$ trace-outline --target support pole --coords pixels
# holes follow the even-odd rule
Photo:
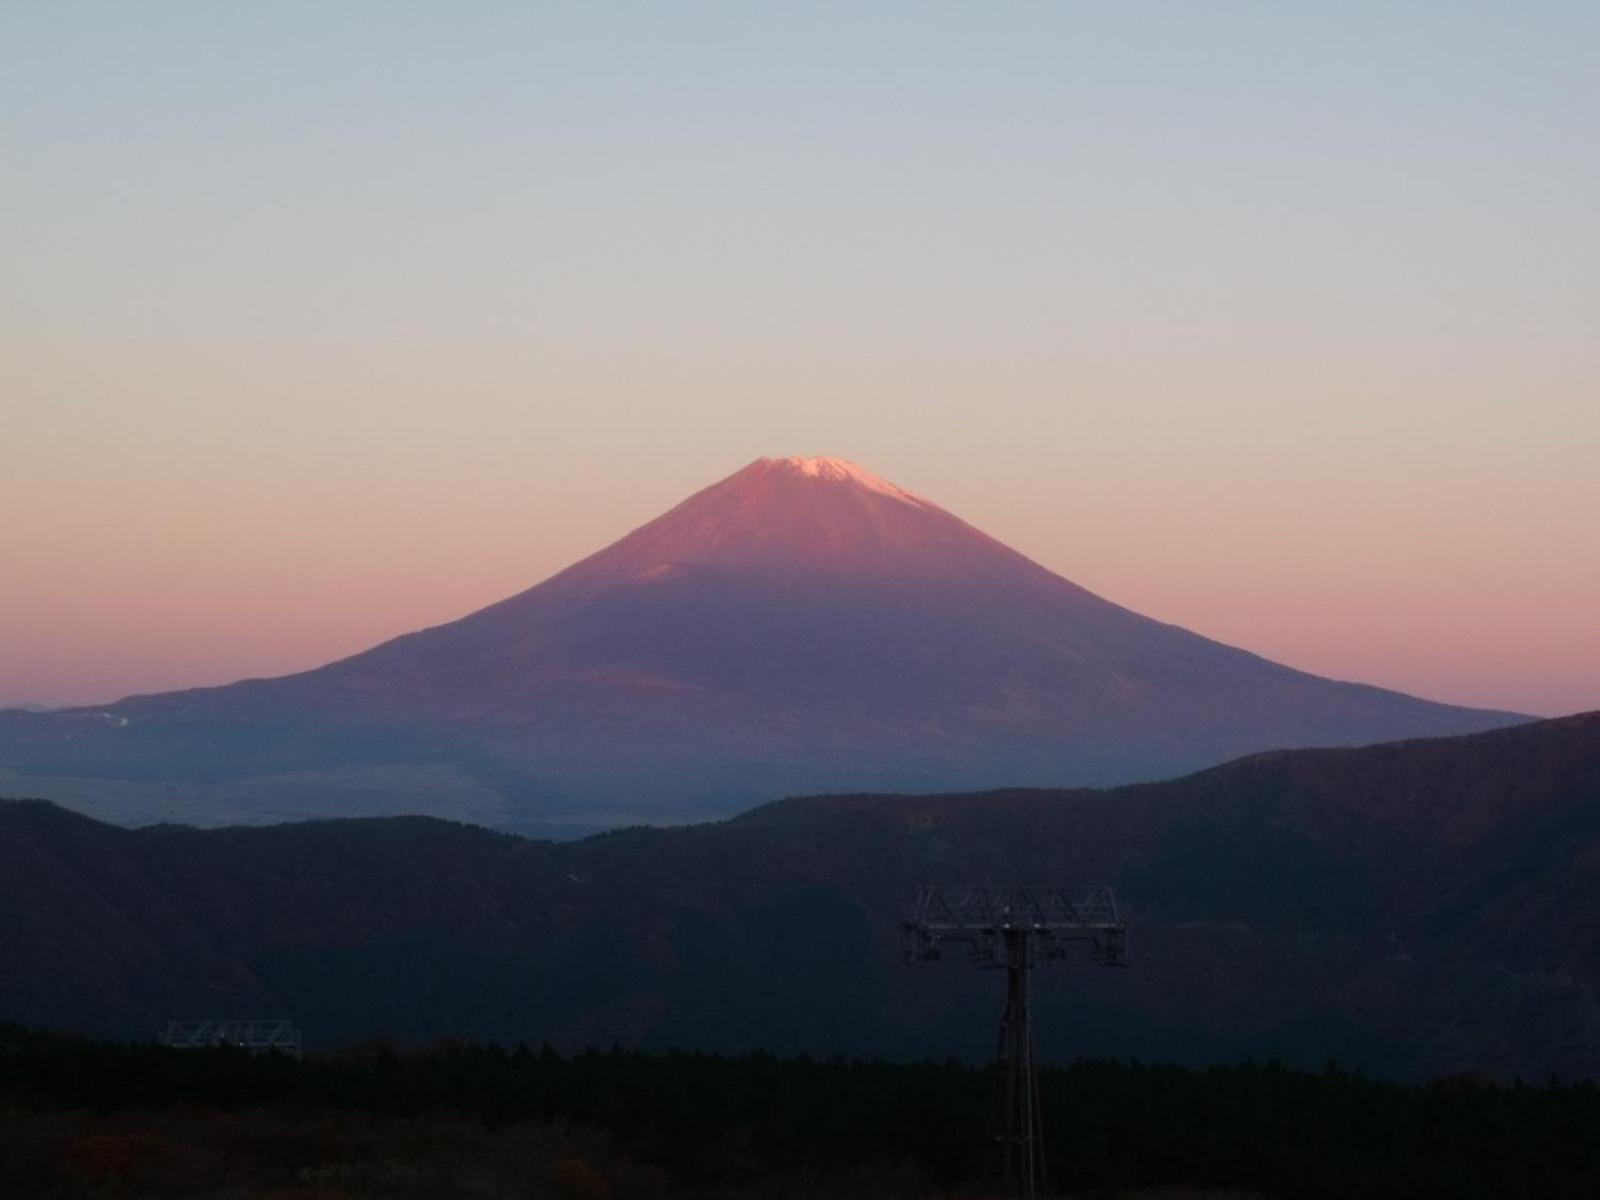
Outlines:
[[[1003,934],[1007,983],[1007,998],[1000,1025],[996,1069],[1001,1111],[997,1115],[995,1135],[1001,1157],[1000,1170],[1008,1196],[1023,1200],[1035,1200],[1045,1192],[1043,1150],[1037,1077],[1029,1010],[1029,979],[1034,948],[1027,929],[1006,929]]]
[[[1007,971],[1007,997],[1000,1024],[994,1079],[992,1141],[996,1154],[995,1172],[1012,1200],[1040,1200],[1046,1193],[1040,1100],[1029,1007],[1030,972],[1039,958],[1060,959],[1069,942],[1089,942],[1093,960],[1107,966],[1125,966],[1126,929],[1109,886],[1080,888],[978,887],[952,888],[920,887],[913,909],[902,925],[909,961],[937,960],[949,943],[966,944],[973,964]]]

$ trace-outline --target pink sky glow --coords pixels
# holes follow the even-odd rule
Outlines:
[[[832,455],[859,461],[1108,599],[1300,668],[1461,703],[1549,714],[1600,708],[1600,162],[1600,19],[1593,3],[1528,6],[1019,6],[1001,19],[975,5],[665,6],[505,5],[463,19],[451,6],[0,4],[0,702],[78,703],[309,667],[522,590],[760,455]]]

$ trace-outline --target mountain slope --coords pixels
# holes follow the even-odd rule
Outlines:
[[[577,843],[542,843],[422,818],[325,822],[260,829],[112,828],[41,803],[0,803],[0,954],[0,1017],[143,1034],[165,1017],[291,1013],[320,1045],[387,1032],[406,1037],[487,1036],[538,1041],[984,1055],[991,1050],[1000,981],[951,954],[941,965],[909,968],[899,960],[897,920],[919,883],[1113,882],[1130,916],[1131,971],[1106,973],[1083,959],[1042,965],[1034,982],[1040,1034],[1046,1054],[1113,1053],[1201,1062],[1270,1053],[1317,1066],[1328,1057],[1398,1077],[1471,1069],[1536,1078],[1600,1073],[1600,713],[1461,738],[1261,755],[1175,781],[1096,792],[1010,792],[944,796],[841,796],[783,801],[716,825],[614,832]]]
[[[527,591],[465,617],[298,676],[126,700],[101,711],[11,718],[0,726],[0,765],[29,773],[197,780],[387,765],[447,765],[510,799],[505,825],[522,816],[669,817],[724,811],[795,790],[1103,783],[1158,778],[1266,748],[1360,743],[1477,731],[1520,719],[1318,678],[1137,615],[1054,575],[926,500],[838,459],[762,459],[696,495],[627,537]]]

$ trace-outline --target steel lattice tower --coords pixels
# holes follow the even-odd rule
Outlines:
[[[1040,959],[1065,958],[1069,942],[1089,942],[1093,960],[1106,965],[1124,965],[1126,931],[1110,887],[1074,888],[924,888],[920,889],[912,914],[904,923],[907,958],[913,962],[940,958],[943,942],[965,943],[969,959],[981,967],[1002,968],[1007,972],[1007,995],[999,1030],[996,1070],[998,1100],[995,1133],[999,1172],[1011,1197],[1034,1200],[1045,1192],[1045,1177],[1038,1083],[1029,1009],[1029,973]]]

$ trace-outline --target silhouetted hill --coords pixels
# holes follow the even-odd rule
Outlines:
[[[48,714],[0,713],[0,766],[40,781],[38,793],[131,825],[175,817],[201,825],[389,812],[399,792],[411,810],[529,832],[544,822],[578,822],[591,828],[726,814],[795,791],[956,789],[1005,785],[1097,785],[1164,778],[1260,750],[1467,733],[1519,722],[1514,714],[1466,709],[1303,673],[1124,609],[1043,568],[928,501],[838,459],[761,459],[554,577],[483,610],[300,675],[150,696]]]
[[[1175,781],[1103,791],[1030,791],[941,796],[834,796],[778,802],[727,822],[674,829],[630,829],[557,845],[424,818],[333,821],[255,829],[113,828],[36,801],[0,806],[0,1017],[146,1035],[166,1017],[293,1014],[320,1045],[386,1032],[406,1039],[448,1035],[653,1046],[989,1054],[1001,981],[958,960],[909,968],[898,959],[897,920],[918,883],[1113,882],[1130,910],[1133,970],[1108,972],[1081,961],[1046,964],[1036,975],[1042,1052],[1054,1056],[1087,1051],[1201,1062],[1269,1052],[1314,1065],[1329,1057],[1401,1077],[1464,1069],[1535,1077],[1600,1073],[1600,713],[1459,738],[1262,755]]]

